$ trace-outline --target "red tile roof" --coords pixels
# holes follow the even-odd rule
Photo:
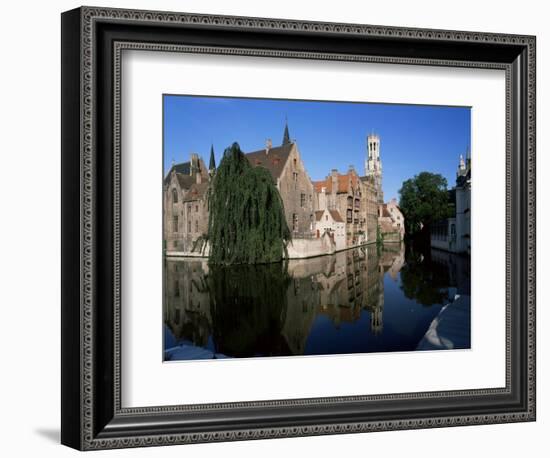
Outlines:
[[[351,192],[350,185],[354,190],[358,186],[360,179],[356,173],[352,172],[348,172],[347,174],[337,174],[336,178],[337,186],[336,193],[347,193]],[[332,177],[330,174],[326,179],[318,181],[314,181],[313,183],[316,192],[320,193],[323,187],[326,188],[326,192],[330,193],[332,192],[333,182]]]

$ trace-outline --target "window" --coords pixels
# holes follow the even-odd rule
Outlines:
[[[347,222],[350,223],[352,222],[353,217],[352,213],[353,213],[351,209],[348,209],[347,212]]]
[[[297,160],[295,157],[293,160],[294,168],[298,167],[297,166]]]
[[[347,202],[348,207],[352,207],[353,205],[353,199],[350,195],[349,197],[348,195]]]
[[[178,246],[178,240],[174,240],[173,243],[174,248],[177,248]]]
[[[174,187],[172,190],[172,197],[173,203],[177,203],[178,201],[178,196],[177,191]]]
[[[325,215],[325,220],[328,221],[328,215]]]
[[[305,207],[306,203],[306,194],[302,193],[301,192],[300,199],[300,205],[301,207]]]
[[[173,228],[173,232],[176,233],[178,232],[178,216],[174,214],[172,224]]]
[[[298,174],[297,172],[293,172],[293,180],[296,182],[298,179]]]
[[[298,231],[298,215],[295,213],[293,213],[292,216],[292,223],[293,231]]]
[[[198,232],[199,230],[198,220],[196,220],[195,223],[195,232]]]
[[[187,232],[190,233],[191,233],[191,222],[189,219],[188,224],[188,228]]]
[[[191,212],[191,206],[192,205],[188,204],[187,209],[187,213],[190,214]]]
[[[180,295],[179,286],[179,282],[180,281],[176,280],[174,282],[174,295],[175,297],[179,297]]]
[[[195,211],[198,213],[199,209],[199,207],[197,204],[196,207]]]

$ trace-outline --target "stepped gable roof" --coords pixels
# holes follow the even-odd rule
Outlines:
[[[261,166],[266,168],[271,174],[275,181],[280,177],[288,159],[294,143],[290,143],[288,144],[270,148],[267,153],[265,148],[258,151],[247,153],[245,155],[253,167]]]
[[[174,164],[169,171],[166,176],[164,182],[166,184],[168,183],[171,172],[174,171],[177,173],[185,175],[190,175],[191,165],[190,161],[186,161],[188,162],[178,163],[180,164]]]
[[[350,179],[352,188],[357,188],[360,179],[356,173],[349,172],[346,174],[337,174],[336,178],[337,178],[336,182],[337,186],[336,193],[348,193],[349,191]],[[323,186],[327,192],[332,192],[333,184],[332,176],[330,174],[326,179],[318,181],[314,181],[313,184],[316,192],[321,193]]]

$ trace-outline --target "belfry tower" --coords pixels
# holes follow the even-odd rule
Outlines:
[[[369,177],[373,177],[377,193],[379,204],[384,202],[382,187],[382,163],[380,157],[380,137],[374,133],[367,136],[367,156],[365,162],[365,175]]]

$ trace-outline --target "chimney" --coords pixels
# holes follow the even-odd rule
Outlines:
[[[269,137],[267,140],[266,138],[266,145],[265,149],[267,155],[272,147],[272,141]]]
[[[190,158],[190,175],[193,175],[194,172],[198,171],[199,167],[198,160],[198,154],[196,153],[191,153]]]
[[[332,192],[333,194],[337,193],[338,189],[338,173],[337,169],[332,169],[331,172],[331,177],[332,185],[331,183]]]

